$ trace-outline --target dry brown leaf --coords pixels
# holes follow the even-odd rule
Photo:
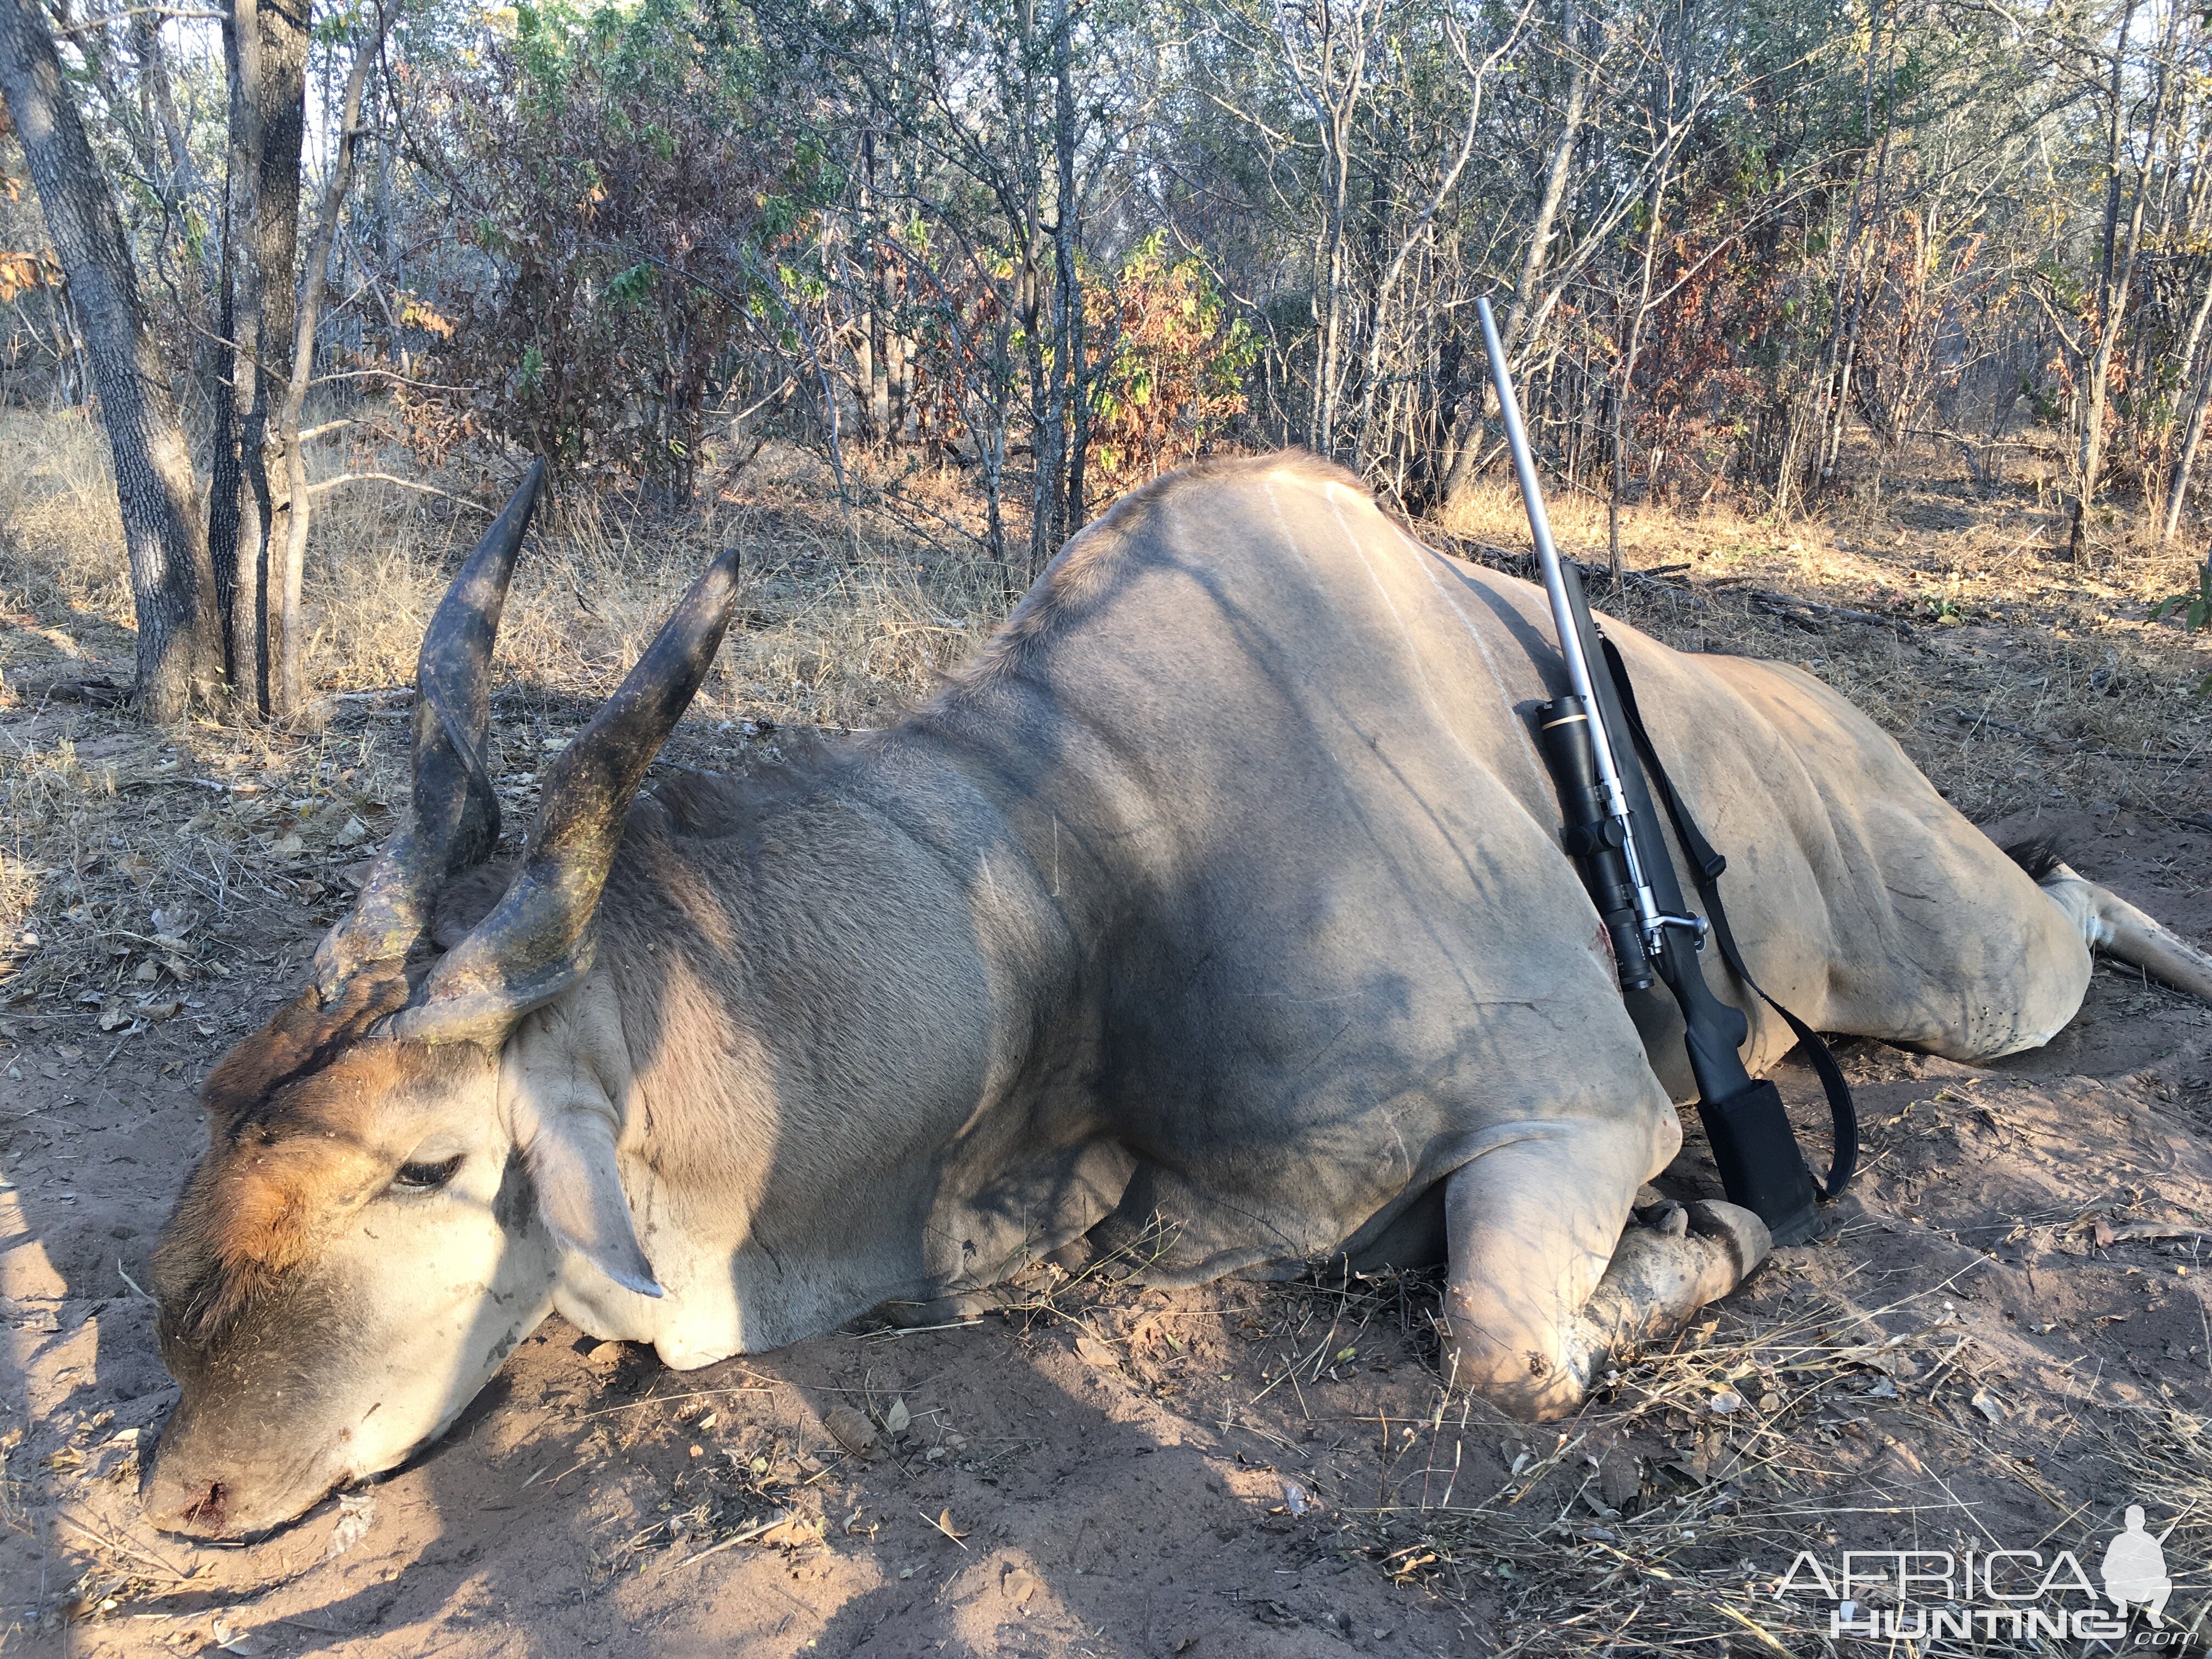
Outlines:
[[[837,1443],[848,1452],[856,1455],[867,1454],[877,1442],[876,1431],[866,1417],[852,1407],[842,1402],[830,1407],[823,1415],[824,1426]]]
[[[771,1546],[796,1546],[822,1541],[823,1524],[819,1519],[794,1515],[758,1535],[757,1541]]]
[[[1114,1368],[1119,1365],[1119,1357],[1111,1346],[1086,1334],[1079,1334],[1075,1340],[1074,1350],[1077,1356],[1089,1364],[1106,1368]]]
[[[210,1631],[213,1644],[224,1652],[241,1656],[257,1656],[270,1651],[273,1645],[270,1638],[232,1625],[220,1615],[211,1621]]]

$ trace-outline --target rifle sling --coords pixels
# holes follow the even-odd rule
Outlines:
[[[1832,1119],[1833,1158],[1821,1194],[1831,1201],[1843,1194],[1855,1171],[1860,1144],[1855,1100],[1837,1062],[1822,1036],[1761,988],[1748,970],[1732,933],[1717,884],[1727,861],[1705,837],[1667,772],[1643,720],[1626,664],[1613,642],[1601,633],[1600,639],[1632,738],[1662,800],[1703,901],[1713,935],[1729,969],[1783,1018],[1804,1048],[1823,1086]]]

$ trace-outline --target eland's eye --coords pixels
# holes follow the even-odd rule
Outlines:
[[[457,1172],[463,1160],[461,1155],[456,1155],[438,1162],[412,1162],[401,1165],[395,1177],[393,1185],[404,1189],[424,1191],[438,1188],[448,1182]]]

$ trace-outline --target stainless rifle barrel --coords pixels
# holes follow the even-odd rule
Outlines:
[[[1560,560],[1552,537],[1541,489],[1508,368],[1506,355],[1488,299],[1481,296],[1476,302],[1492,385],[1498,397],[1508,447],[1522,492],[1571,687],[1589,716],[1594,757],[1607,812],[1626,826],[1632,814],[1601,705],[1595,695],[1590,668],[1567,592]],[[1659,908],[1642,871],[1633,835],[1627,834],[1623,847],[1645,937],[1649,942],[1660,919]]]

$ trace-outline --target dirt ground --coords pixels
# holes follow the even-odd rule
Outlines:
[[[2212,1623],[2212,1011],[2133,974],[2100,967],[2081,1016],[2045,1050],[1975,1068],[1856,1042],[1841,1050],[1864,1120],[1864,1173],[1823,1242],[1784,1251],[1672,1349],[1626,1369],[1573,1420],[1536,1431],[1441,1393],[1433,1366],[1435,1285],[1415,1276],[1155,1293],[1041,1271],[1026,1309],[932,1332],[854,1329],[684,1376],[552,1320],[520,1349],[453,1433],[405,1468],[250,1547],[209,1547],[153,1532],[135,1507],[137,1461],[174,1395],[154,1349],[147,1260],[173,1192],[203,1140],[194,1090],[211,1060],[285,994],[375,830],[367,738],[391,712],[364,698],[311,739],[273,801],[222,782],[252,772],[244,738],[145,732],[99,707],[16,696],[0,719],[21,791],[52,787],[63,811],[102,765],[112,807],[63,877],[51,862],[0,985],[0,1650],[10,1655],[676,1656],[1177,1656],[1833,1651],[1825,1597],[1775,1590],[1801,1549],[2069,1549],[2093,1566],[2130,1502],[2144,1504],[2178,1582],[2168,1624]],[[1929,769],[1992,733],[1950,711],[2003,711],[2004,763],[1978,762],[1966,804],[2013,803],[1996,832],[2057,830],[2075,866],[2199,941],[2212,938],[2212,819],[2189,726],[2151,775],[2097,791],[2111,730],[2051,728],[2004,686],[2056,649],[1994,610],[1934,633],[1729,611],[1699,573],[1659,601],[1668,633],[1820,661],[1883,709]],[[584,707],[543,696],[500,704],[508,782],[527,754]],[[710,708],[678,745],[697,765],[764,738]],[[184,888],[133,819],[208,848],[244,825]],[[17,686],[55,618],[8,617],[0,659]],[[1826,1136],[1817,1085],[1795,1062],[1781,1077],[1812,1146]],[[124,671],[125,641],[83,625],[70,660]],[[1713,1185],[1695,1133],[1665,1185],[1683,1196]],[[1917,1653],[2060,1651],[2002,1637],[1915,1644]],[[52,936],[98,923],[100,950],[52,967]],[[1856,575],[1798,588],[1846,606],[1873,604]],[[94,917],[102,868],[136,884]]]

